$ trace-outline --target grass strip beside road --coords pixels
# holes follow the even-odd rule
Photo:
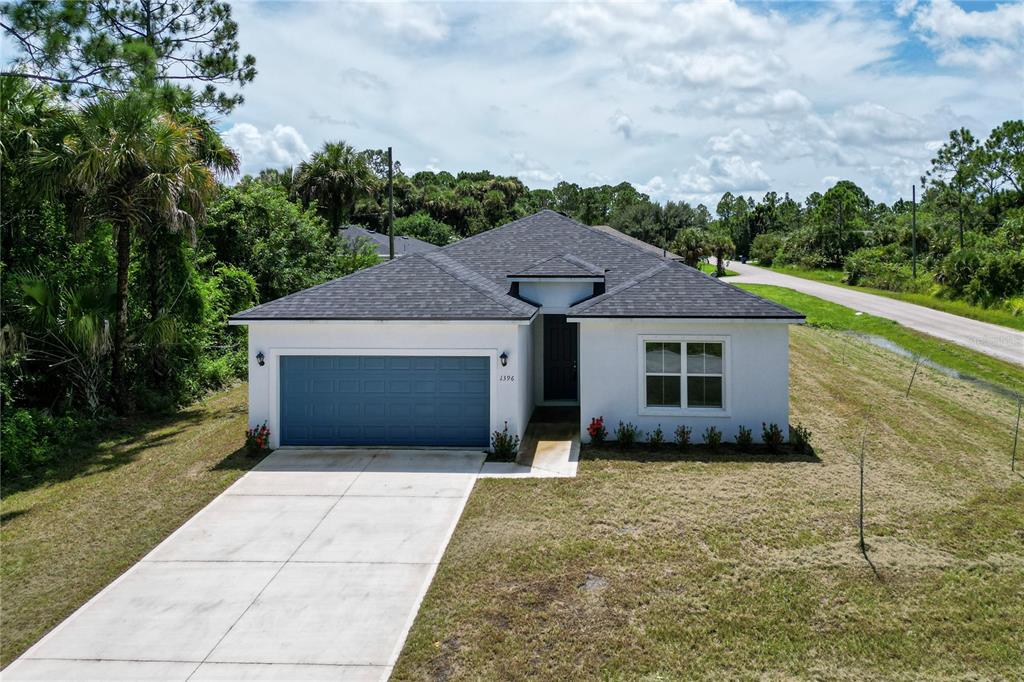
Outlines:
[[[993,383],[1015,392],[1024,392],[1024,367],[1009,363],[905,327],[894,321],[864,313],[860,313],[850,308],[786,288],[769,285],[751,284],[736,284],[741,288],[796,310],[807,316],[807,324],[817,327],[880,336],[930,361],[969,376]]]
[[[830,284],[923,306],[963,317],[1024,331],[1024,315],[1015,315],[1006,309],[981,307],[962,301],[946,299],[924,293],[897,292],[881,289],[846,284],[843,280],[844,274],[842,270],[818,269],[808,269],[790,266],[773,266],[769,270],[779,273]]]

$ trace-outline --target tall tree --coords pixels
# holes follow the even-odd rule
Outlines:
[[[192,231],[205,212],[205,205],[216,189],[215,172],[232,170],[238,165],[234,155],[221,146],[213,145],[208,138],[212,131],[200,129],[159,110],[145,93],[131,93],[125,97],[103,96],[82,108],[61,147],[40,150],[35,162],[37,174],[52,192],[67,188],[81,193],[86,199],[84,220],[91,222],[106,220],[114,226],[117,270],[111,380],[116,408],[123,413],[127,408],[126,356],[129,318],[128,303],[132,237],[148,232],[158,222],[171,231]]]
[[[376,187],[375,177],[363,154],[356,152],[350,144],[339,142],[328,142],[307,161],[303,161],[298,167],[292,189],[306,207],[315,201],[320,212],[334,231],[354,214],[358,200],[371,195]]]
[[[931,162],[933,167],[926,173],[926,179],[941,188],[949,188],[956,196],[960,248],[964,248],[964,228],[965,196],[972,188],[978,177],[979,169],[979,142],[967,128],[951,131],[949,141],[941,147]]]
[[[124,93],[134,87],[162,83],[189,87],[197,83],[196,104],[227,113],[243,101],[241,94],[224,90],[244,86],[256,76],[254,56],[239,57],[238,28],[227,2],[215,0],[89,0],[18,0],[3,5],[0,24],[20,51],[14,67],[5,74],[46,81],[65,96],[93,98],[100,93]]]

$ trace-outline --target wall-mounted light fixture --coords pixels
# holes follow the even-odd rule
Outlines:
[[[259,351],[256,356],[256,359],[259,366],[264,366],[265,364],[265,356],[263,352]]]
[[[502,353],[499,357],[502,367],[503,367],[507,366],[508,358],[508,353],[506,352],[502,352]]]

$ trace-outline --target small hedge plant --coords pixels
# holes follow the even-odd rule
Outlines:
[[[599,444],[606,441],[608,433],[604,421],[603,416],[593,418],[587,429],[588,434],[592,443]]]
[[[665,439],[665,436],[660,424],[651,433],[648,440],[649,444],[653,446],[659,446],[663,444]]]
[[[246,450],[250,455],[254,456],[267,451],[269,447],[270,432],[266,420],[262,425],[246,430],[245,439]]]
[[[811,433],[805,426],[799,424],[790,427],[790,442],[794,450],[802,454],[810,454],[814,451],[810,443]]]
[[[762,440],[769,451],[774,452],[778,451],[784,442],[784,438],[782,432],[777,423],[766,424],[762,422]]]
[[[620,421],[618,426],[615,431],[616,441],[620,447],[629,447],[636,443],[639,431],[637,427],[630,422],[624,423]]]
[[[514,433],[510,433],[507,420],[505,421],[503,430],[493,432],[491,440],[492,450],[496,458],[508,461],[513,460],[517,454],[520,443],[520,439],[518,435]]]
[[[674,434],[675,436],[675,444],[681,449],[685,449],[689,447],[691,440],[692,428],[685,425],[680,425],[676,427]]]
[[[743,426],[739,426],[736,438],[736,445],[743,449],[747,449],[753,444],[752,433],[750,428]]]
[[[705,430],[703,436],[703,441],[710,449],[715,450],[720,446],[722,439],[722,432],[714,426],[708,426]]]

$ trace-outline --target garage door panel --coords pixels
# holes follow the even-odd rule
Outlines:
[[[397,445],[486,446],[489,441],[489,357],[410,356],[282,356],[280,364],[281,443],[287,445]]]

